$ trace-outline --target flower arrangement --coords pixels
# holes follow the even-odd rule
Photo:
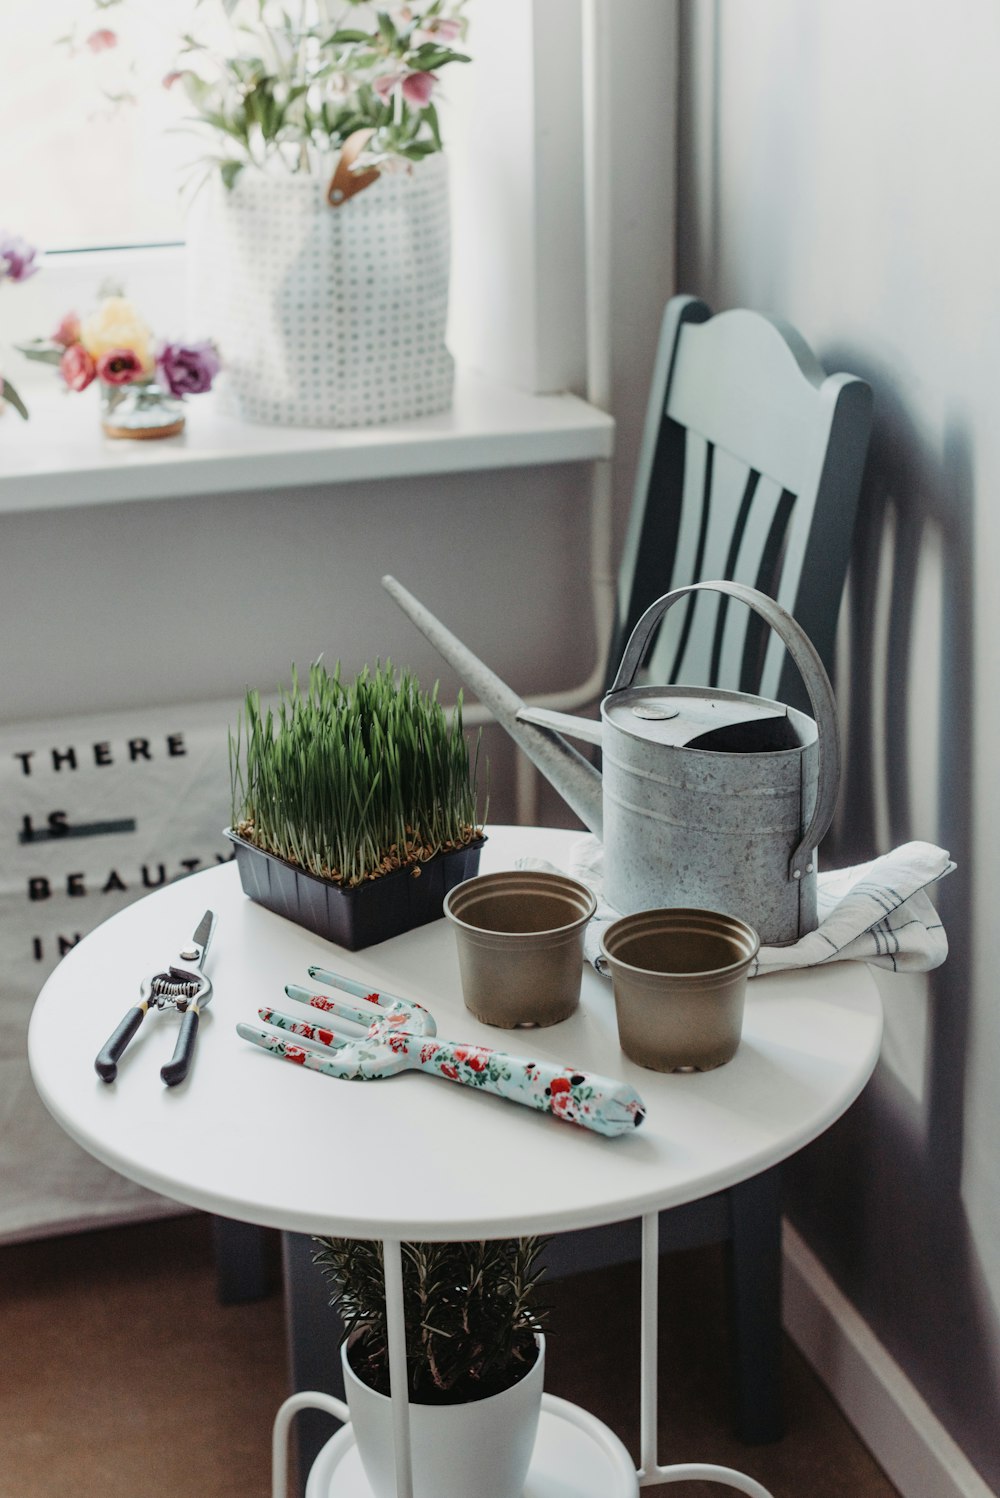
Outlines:
[[[377,9],[363,0],[305,0],[294,8],[275,0],[212,0],[199,8],[199,35],[183,35],[176,55],[163,65],[160,80],[165,87],[182,89],[194,111],[193,126],[213,139],[204,159],[230,188],[246,166],[267,167],[276,164],[295,172],[316,172],[357,131],[371,132],[357,166],[379,170],[391,163],[412,162],[443,148],[434,98],[443,67],[470,59],[455,46],[466,37],[465,0],[438,0]],[[141,94],[137,56],[149,53],[137,43],[134,57],[128,58],[127,27],[116,25],[116,10],[134,9],[142,0],[94,0],[96,25],[65,38],[77,54],[90,54],[119,75],[104,91],[111,102],[135,102]]]
[[[331,675],[319,660],[310,668],[308,685],[303,688],[293,670],[291,690],[282,690],[277,713],[262,709],[258,692],[248,691],[235,735],[229,737],[233,832],[256,848],[279,857],[320,878],[351,888],[401,868],[418,869],[437,853],[465,847],[483,835],[477,808],[477,764],[470,765],[459,703],[449,720],[434,693],[424,693],[411,673],[396,673],[390,662],[363,671],[350,686],[341,683],[339,662]]]
[[[176,400],[209,391],[222,365],[217,350],[211,342],[155,342],[153,333],[132,302],[118,291],[106,293],[96,309],[81,320],[76,313],[66,314],[50,339],[40,339],[18,347],[27,358],[57,366],[68,390],[80,393],[97,380],[102,388],[105,415],[111,414],[126,398],[127,387],[138,387],[150,403],[166,394]]]
[[[4,282],[17,283],[24,282],[36,273],[40,268],[37,263],[38,250],[20,237],[0,228],[0,287]],[[28,419],[28,411],[23,401],[12,383],[0,373],[0,415],[6,405],[10,405],[24,419]]]
[[[537,1303],[541,1238],[447,1243],[402,1243],[405,1336],[409,1398],[420,1404],[449,1404],[487,1397],[513,1385],[533,1366],[536,1356],[534,1333],[542,1328],[545,1312]],[[382,1244],[361,1240],[320,1238],[314,1259],[332,1286],[331,1302],[343,1318],[351,1366],[363,1382],[383,1394],[389,1394],[387,1335]]]

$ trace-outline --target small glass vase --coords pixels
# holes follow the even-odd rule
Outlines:
[[[154,382],[117,385],[100,381],[100,402],[102,430],[107,438],[118,439],[149,440],[176,436],[184,430],[185,418],[181,402],[164,387]]]

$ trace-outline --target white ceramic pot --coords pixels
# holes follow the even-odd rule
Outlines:
[[[264,424],[323,427],[362,426],[440,412],[451,404],[454,366],[444,342],[450,267],[450,218],[446,159],[436,153],[408,170],[387,173],[336,208],[326,201],[328,175],[293,175],[277,170],[244,169],[230,191],[215,177],[193,202],[187,230],[188,321],[219,346],[225,378],[219,385],[222,404],[247,421]]]
[[[409,1405],[414,1498],[521,1498],[536,1440],[544,1378],[544,1337],[538,1335],[538,1357],[533,1368],[519,1382],[497,1395],[469,1403],[447,1406]],[[395,1466],[390,1399],[362,1383],[350,1366],[345,1345],[341,1351],[346,1394],[359,1455],[374,1498],[395,1498]]]

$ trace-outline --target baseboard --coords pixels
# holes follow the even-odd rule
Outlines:
[[[992,1489],[984,1482],[901,1369],[796,1232],[786,1222],[783,1239],[784,1269],[784,1319],[788,1334],[821,1379],[903,1498],[998,1498]]]

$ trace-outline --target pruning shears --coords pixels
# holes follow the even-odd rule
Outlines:
[[[213,911],[207,910],[198,925],[193,936],[166,968],[152,973],[141,981],[139,1002],[128,1011],[96,1057],[95,1068],[102,1080],[109,1083],[115,1080],[119,1060],[151,1007],[161,1011],[168,1008],[179,1011],[183,1015],[172,1059],[160,1069],[161,1080],[168,1086],[176,1085],[186,1077],[193,1054],[201,1011],[210,1001],[213,991],[211,980],[201,970],[215,929],[216,917]]]

